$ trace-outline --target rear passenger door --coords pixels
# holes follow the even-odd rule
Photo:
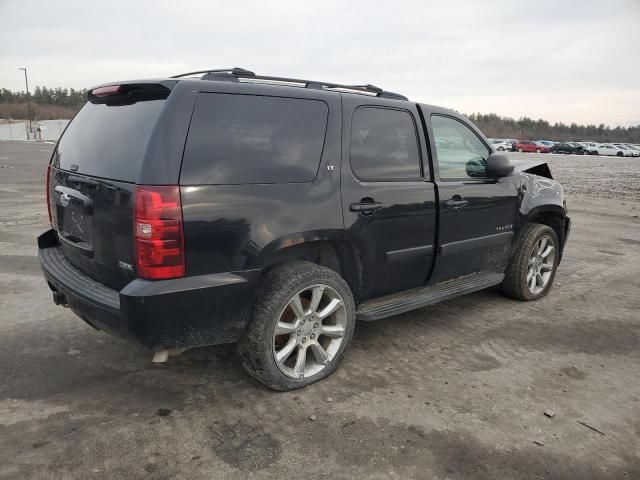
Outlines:
[[[343,95],[342,207],[347,235],[350,240],[357,245],[364,265],[365,296],[374,297],[422,285],[428,277],[432,264],[436,217],[435,192],[425,156],[427,151],[417,109],[412,105],[381,99],[371,100],[354,95]]]
[[[479,272],[500,271],[506,264],[513,236],[518,204],[518,190],[512,177],[490,178],[486,176],[486,161],[491,151],[478,132],[463,119],[446,114],[433,113],[430,117],[433,147],[435,154],[434,165],[440,205],[439,244],[439,254],[431,282],[436,283]]]

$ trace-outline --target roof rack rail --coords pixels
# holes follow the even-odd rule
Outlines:
[[[181,78],[194,75],[216,73],[227,73],[233,75],[245,75],[250,76],[255,75],[254,73],[245,69],[237,67],[232,68],[222,69],[210,69],[191,72],[175,75],[169,78]]]
[[[258,75],[251,71],[242,68],[234,67],[236,68],[202,70],[176,75],[170,78],[179,78],[197,75],[202,75],[202,80],[233,81],[238,81],[238,79],[243,79],[247,81],[260,81],[271,83],[298,84],[306,88],[328,90],[334,90],[359,93],[363,93],[379,97],[400,100],[409,100],[405,96],[397,93],[386,91],[379,87],[370,84],[362,85],[347,85],[334,83],[293,78]]]

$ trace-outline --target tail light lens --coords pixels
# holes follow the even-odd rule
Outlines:
[[[134,230],[137,271],[139,277],[155,280],[183,277],[185,274],[184,255],[183,222],[179,186],[139,186],[136,188]]]
[[[46,175],[46,199],[48,215],[49,221],[51,226],[52,224],[53,227],[52,218],[52,213],[50,199],[50,187],[51,165],[48,165]]]

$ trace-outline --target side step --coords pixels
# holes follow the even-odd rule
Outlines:
[[[504,273],[476,273],[468,276],[427,287],[423,287],[367,301],[361,304],[356,313],[357,319],[364,321],[373,321],[407,312],[419,308],[430,305],[465,294],[477,291],[501,283],[504,277]]]

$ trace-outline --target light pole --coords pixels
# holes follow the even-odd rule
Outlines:
[[[27,69],[26,67],[20,67],[19,70],[24,70],[26,88],[27,96],[27,111],[29,123],[29,134],[32,134],[31,112],[30,107],[30,96],[28,84]]]

